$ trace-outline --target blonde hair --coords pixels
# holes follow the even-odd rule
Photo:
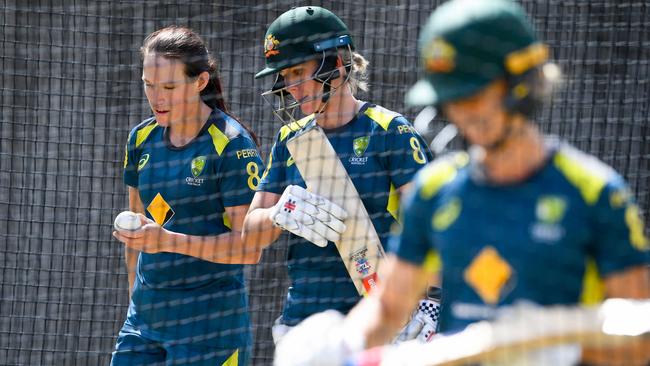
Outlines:
[[[352,94],[356,94],[357,90],[368,91],[367,72],[368,60],[362,55],[356,52],[343,49],[342,56],[343,63],[347,65],[352,64],[348,81]]]

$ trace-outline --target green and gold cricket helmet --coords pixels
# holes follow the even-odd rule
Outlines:
[[[518,4],[508,0],[452,0],[436,9],[431,15],[421,32],[418,45],[424,77],[411,87],[406,96],[406,103],[412,105],[438,105],[473,95],[495,80],[510,75],[520,75],[529,70],[546,62],[548,58],[548,47],[537,40],[535,33],[524,12]]]
[[[279,16],[269,27],[264,38],[264,52],[266,67],[255,75],[255,78],[259,78],[306,61],[322,57],[326,51],[340,47],[348,47],[354,49],[349,30],[342,20],[329,10],[315,6],[293,8]]]

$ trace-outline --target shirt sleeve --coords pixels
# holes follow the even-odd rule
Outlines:
[[[257,188],[257,191],[268,192],[278,194],[282,194],[286,186],[286,162],[288,154],[288,151],[285,145],[278,141],[272,146],[264,172],[262,175],[260,183]]]
[[[627,185],[621,176],[616,175],[605,187],[594,207],[593,218],[593,229],[594,235],[593,246],[591,250],[601,275],[605,275],[631,267],[650,263],[649,241],[644,232],[644,226],[639,209],[633,198]]]
[[[408,191],[405,196],[402,207],[401,228],[394,227],[399,231],[394,233],[389,240],[388,247],[388,252],[395,254],[400,259],[416,265],[423,265],[428,255],[431,251],[435,251],[431,238],[430,229],[423,227],[423,222],[432,222],[429,218],[431,215],[431,203],[429,199],[422,199],[420,192],[420,186],[416,179],[416,186]]]
[[[123,173],[123,182],[128,186],[137,188],[139,180],[138,177],[138,169],[139,153],[135,146],[135,141],[136,137],[135,128],[130,133],[125,146],[124,168]]]
[[[262,162],[260,158],[258,149],[251,139],[240,135],[229,143],[224,151],[220,174],[221,174],[220,184],[222,195],[222,200],[225,207],[229,207],[250,204],[256,189],[260,181],[260,176],[262,169]]]
[[[398,116],[390,124],[387,132],[386,145],[385,151],[390,152],[386,156],[386,168],[390,175],[391,182],[398,188],[407,183],[410,182],[419,169],[425,166],[431,159],[431,153],[421,137],[404,117]]]

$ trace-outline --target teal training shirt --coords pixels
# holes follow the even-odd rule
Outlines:
[[[251,203],[262,166],[256,144],[238,122],[216,108],[196,138],[182,147],[174,147],[169,141],[166,129],[158,125],[153,117],[145,120],[131,131],[126,148],[124,183],[138,189],[147,216],[168,230],[198,236],[218,235],[229,231],[229,221],[224,208]],[[217,348],[234,348],[248,345],[250,341],[250,329],[242,265],[218,264],[182,254],[162,252],[154,254],[141,253],[137,265],[137,275],[126,322],[150,338],[168,342],[205,342]]]
[[[523,300],[542,305],[575,304],[587,299],[585,278],[590,267],[602,276],[634,266],[649,263],[648,248],[638,210],[622,177],[600,161],[567,145],[556,142],[548,144],[551,152],[546,164],[531,177],[518,184],[496,186],[475,177],[478,168],[465,153],[457,153],[438,159],[420,171],[415,180],[416,187],[406,199],[403,211],[403,231],[391,240],[389,250],[405,261],[419,265],[441,267],[443,293],[440,326],[442,331],[457,330],[473,322],[495,317],[497,308]]]
[[[385,246],[391,226],[397,222],[399,202],[396,190],[410,181],[416,172],[430,160],[430,152],[412,126],[403,116],[379,106],[366,103],[349,123],[335,129],[325,130],[326,134],[353,182],[381,240]],[[332,308],[346,314],[360,299],[335,245],[331,241],[324,249],[292,234],[288,254],[288,272],[291,282],[282,317],[283,324],[294,325],[312,314]],[[290,184],[306,186],[286,146],[286,142],[299,130],[314,119],[307,117],[292,124],[282,127],[272,148],[258,191],[282,194],[285,188]]]

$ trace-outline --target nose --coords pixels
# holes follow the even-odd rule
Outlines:
[[[294,99],[299,99],[300,95],[300,89],[299,84],[294,84],[288,87],[287,86],[287,91],[291,94]]]
[[[165,95],[159,88],[153,88],[151,98],[152,104],[157,107],[163,106],[165,103],[166,96]]]

